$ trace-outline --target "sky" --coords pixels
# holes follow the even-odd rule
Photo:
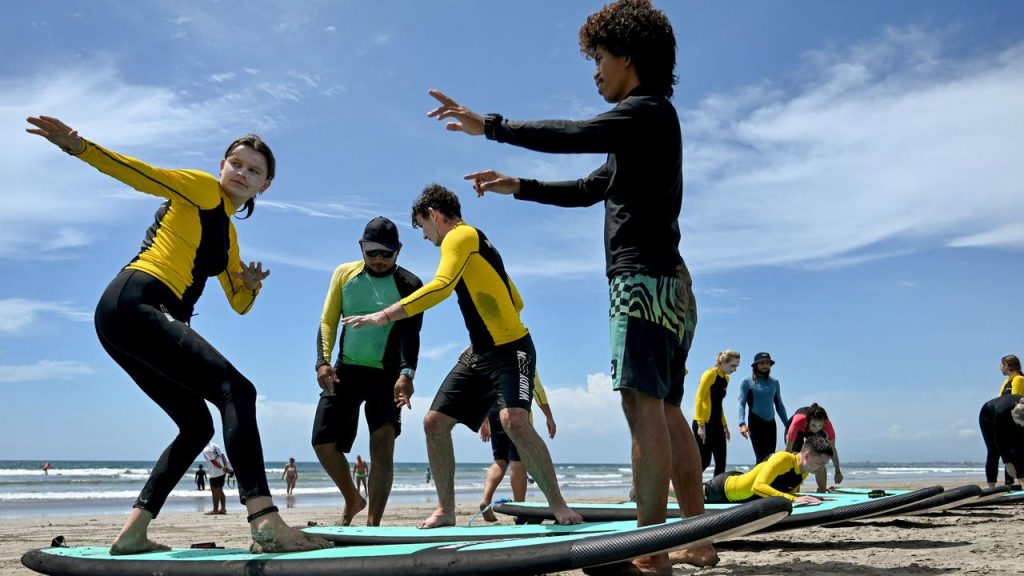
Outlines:
[[[398,262],[427,281],[433,276],[439,251],[410,226],[410,202],[433,181],[460,194],[466,221],[488,233],[526,301],[523,316],[538,349],[538,365],[559,429],[549,446],[555,462],[629,462],[629,435],[616,392],[611,391],[601,207],[565,209],[492,196],[476,198],[462,176],[487,167],[521,177],[562,180],[583,177],[603,162],[602,156],[542,154],[452,132],[427,116],[434,87],[480,113],[498,112],[511,119],[587,118],[608,109],[592,82],[594,65],[578,52],[577,29],[601,1],[208,2],[41,1],[6,5],[0,38],[0,69],[0,378],[0,459],[155,459],[175,434],[174,425],[100,348],[90,318],[106,283],[134,256],[161,200],[136,192],[24,131],[27,115],[56,115],[89,139],[160,167],[216,170],[225,145],[241,134],[258,131],[277,154],[277,177],[248,221],[235,221],[244,260],[259,260],[272,271],[252,312],[239,317],[211,281],[192,324],[255,384],[265,458],[316,460],[308,441],[318,392],[314,369],[315,335],[332,270],[359,257],[358,240],[367,221],[382,214],[398,223],[404,247]],[[722,349],[736,349],[744,357],[724,407],[733,432],[728,461],[749,464],[753,450],[736,432],[738,388],[755,352],[770,351],[788,410],[818,402],[830,412],[843,461],[983,461],[984,450],[977,424],[978,408],[1000,390],[1000,357],[1024,352],[1021,334],[1024,176],[1024,3],[1008,1],[709,2],[661,0],[677,34],[679,82],[674,99],[684,132],[684,196],[681,251],[692,272],[699,316],[682,410],[690,417],[698,378]],[[468,336],[453,298],[425,314],[416,392],[395,449],[397,462],[427,461],[421,419]],[[491,450],[461,426],[454,433],[457,461],[488,462]],[[367,456],[367,433],[363,423],[353,452]]]

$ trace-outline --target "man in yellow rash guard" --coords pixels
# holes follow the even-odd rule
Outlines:
[[[1008,378],[1002,385],[999,392],[999,396],[1010,394],[1017,395],[1024,395],[1024,375],[1022,375],[1022,371],[1020,359],[1015,355],[1006,355],[1001,360],[1001,373]]]
[[[777,452],[745,474],[734,471],[717,475],[704,484],[705,503],[745,502],[753,499],[780,496],[795,502],[812,504],[822,502],[819,498],[811,496],[795,496],[805,478],[825,465],[832,458],[832,446],[822,437],[810,437],[805,442],[804,446],[799,453]]]
[[[501,405],[501,423],[544,495],[560,524],[577,524],[583,519],[568,507],[561,495],[549,453],[543,441],[533,428],[528,416],[532,401],[536,356],[531,336],[518,315],[524,303],[506,272],[500,255],[484,234],[462,221],[460,204],[456,194],[435,183],[426,188],[412,205],[413,226],[422,228],[424,238],[441,248],[441,260],[434,278],[414,293],[376,313],[344,318],[345,327],[379,326],[418,314],[439,303],[455,292],[469,333],[473,355],[471,364],[457,363],[440,386],[430,410],[424,420],[429,460],[438,497],[438,509],[419,526],[429,528],[454,525],[456,517],[454,491],[454,453],[451,438],[452,429],[460,422],[477,432],[493,404]]]

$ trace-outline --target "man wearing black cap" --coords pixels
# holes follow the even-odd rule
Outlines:
[[[754,357],[752,364],[753,372],[751,377],[744,379],[740,386],[739,399],[739,430],[742,436],[751,440],[755,456],[755,463],[759,463],[766,459],[776,451],[777,433],[775,414],[777,410],[785,431],[789,421],[782,399],[778,380],[770,377],[771,368],[775,363],[767,352],[759,352]],[[749,406],[749,418],[747,408]]]
[[[340,318],[378,312],[396,300],[412,293],[422,286],[420,279],[396,263],[401,246],[396,225],[385,217],[376,217],[368,223],[360,243],[363,259],[340,265],[333,274],[317,332],[317,381],[322,389],[313,427],[312,444],[322,465],[344,496],[345,506],[340,523],[346,526],[367,504],[353,483],[345,453],[350,451],[357,432],[360,405],[365,401],[365,413],[370,435],[370,457],[373,465],[369,475],[367,526],[379,525],[392,486],[394,441],[401,431],[401,406],[410,406],[420,343],[421,315],[383,326],[356,331],[342,329],[338,338]],[[336,337],[340,349],[333,367],[331,359]]]

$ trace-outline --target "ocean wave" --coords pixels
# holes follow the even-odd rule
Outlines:
[[[621,478],[624,476],[621,474],[611,473],[613,474],[577,474],[574,478],[581,479],[604,479]]]

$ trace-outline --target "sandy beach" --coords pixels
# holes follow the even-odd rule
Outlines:
[[[855,575],[946,574],[1010,574],[1022,572],[1018,546],[1024,537],[1024,505],[956,510],[940,514],[864,521],[842,527],[806,529],[761,536],[751,536],[718,544],[722,562],[717,567],[699,570],[682,566],[675,567],[675,574],[723,575],[728,574],[846,574]],[[0,575],[33,574],[20,564],[20,556],[29,549],[47,546],[54,536],[63,535],[69,545],[108,545],[122,525],[125,515],[85,515],[39,519],[26,518],[0,521]],[[155,540],[180,548],[196,542],[215,541],[219,545],[234,547],[248,546],[248,532],[242,507],[235,502],[229,504],[228,516],[206,516],[198,512],[163,513],[150,529]],[[337,521],[339,512],[336,508],[281,508],[287,522],[301,526],[311,521],[326,525]],[[385,520],[386,525],[411,525],[429,515],[433,508],[431,504],[403,504],[389,507]],[[474,506],[459,504],[459,525],[465,525],[476,511]],[[581,571],[559,573],[564,576],[582,576]],[[502,523],[511,523],[511,519],[500,517]],[[909,485],[888,488],[913,488]],[[366,519],[361,514],[355,522]]]

